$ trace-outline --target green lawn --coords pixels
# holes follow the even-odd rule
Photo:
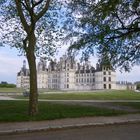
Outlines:
[[[114,105],[127,106],[135,109],[140,110],[140,102],[116,102],[112,104],[114,104]]]
[[[5,93],[14,93],[12,92],[18,93],[22,93],[23,91],[23,89],[19,88],[0,88],[0,92]]]
[[[128,112],[112,110],[108,109],[103,109],[95,107],[87,106],[73,105],[59,104],[43,102],[39,102],[39,114],[35,117],[32,118],[27,115],[28,102],[26,101],[0,101],[0,122],[5,122],[10,121],[8,122],[15,121],[26,121],[45,120],[49,120],[65,118],[86,117],[84,116],[109,116],[125,114]]]
[[[39,99],[57,100],[140,100],[140,93],[137,93],[133,91],[127,90],[117,91],[119,90],[113,90],[109,91],[105,91],[91,92],[82,92],[66,93],[53,93],[39,94]],[[25,98],[22,96],[16,96],[16,98]]]

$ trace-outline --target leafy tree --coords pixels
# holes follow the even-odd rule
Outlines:
[[[5,81],[1,81],[0,86],[0,87],[5,88],[15,88],[17,86],[14,84],[10,84]]]
[[[29,115],[33,116],[37,114],[38,112],[38,95],[37,82],[36,61],[36,56],[46,56],[46,54],[51,57],[56,50],[56,46],[54,42],[59,39],[61,32],[57,32],[59,24],[58,26],[57,23],[59,18],[60,20],[60,13],[58,16],[58,10],[61,14],[60,10],[62,5],[62,1],[57,2],[54,0],[53,1],[49,0],[2,0],[0,3],[0,33],[1,31],[0,37],[0,41],[1,45],[6,46],[8,43],[10,47],[15,47],[21,51],[27,58],[29,66],[30,72],[30,86],[29,107]]]
[[[137,84],[137,89],[140,90],[140,84]]]
[[[89,55],[94,53],[96,47],[98,54],[104,54],[106,51],[113,65],[118,66],[125,69],[125,70],[129,70],[132,65],[135,64],[139,64],[140,62],[140,5],[139,0],[97,0],[99,1],[91,0],[74,0],[71,2],[69,2],[69,6],[72,10],[72,12],[75,11],[75,15],[74,13],[69,16],[73,15],[72,20],[67,21],[67,24],[73,22],[75,25],[72,32],[72,27],[70,32],[70,29],[68,37],[76,37],[76,41],[71,43],[69,50],[79,50],[83,49],[84,51],[85,56]]]
[[[138,90],[140,90],[140,81],[136,81],[138,82],[135,82],[136,88]]]

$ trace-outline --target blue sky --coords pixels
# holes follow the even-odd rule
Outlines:
[[[0,82],[2,81],[6,81],[10,83],[16,83],[16,78],[17,72],[21,69],[23,61],[26,58],[22,56],[18,56],[18,54],[19,54],[17,50],[13,48],[11,49],[7,47],[3,48],[5,47],[0,47]],[[140,66],[135,66],[131,69],[133,70],[129,73],[127,72],[128,73],[124,73],[126,72],[120,73],[118,69],[117,72],[117,81],[129,81],[131,82],[140,81]],[[62,53],[58,53],[57,57],[60,56],[65,53],[66,47],[62,47],[59,52],[61,52]],[[95,67],[95,65],[97,60],[95,57],[94,62],[92,62]]]

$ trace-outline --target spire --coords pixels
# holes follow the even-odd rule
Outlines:
[[[26,69],[26,60],[23,60],[23,69]]]

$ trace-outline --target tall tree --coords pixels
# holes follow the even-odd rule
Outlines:
[[[30,74],[30,85],[29,106],[29,115],[33,116],[37,114],[38,112],[38,95],[37,82],[36,61],[36,56],[41,55],[41,56],[45,54],[51,55],[55,52],[56,48],[55,44],[53,43],[56,35],[58,40],[58,35],[62,34],[60,32],[56,34],[57,27],[57,19],[60,18],[57,14],[58,10],[60,10],[61,6],[61,4],[55,3],[57,1],[53,0],[54,1],[48,0],[11,0],[5,1],[7,0],[2,0],[0,3],[0,23],[1,21],[0,30],[1,34],[0,35],[0,41],[2,45],[7,45],[8,43],[11,47],[15,47],[19,49],[24,53],[27,58],[29,66]]]
[[[68,31],[71,32],[69,35],[71,37],[75,36],[77,39],[74,43],[71,44],[70,50],[75,49],[79,50],[84,49],[85,53],[86,51],[86,55],[90,55],[89,54],[94,52],[95,48],[96,48],[98,53],[104,54],[104,52],[107,52],[114,65],[119,66],[124,69],[128,71],[131,66],[131,65],[140,63],[140,5],[139,0],[98,0],[97,1],[93,0],[74,0],[71,2],[69,2],[69,7],[73,10],[71,11],[75,11],[75,14],[72,14],[73,16],[72,20],[68,20],[67,26],[69,22],[70,21],[70,25],[73,19],[76,19],[75,20],[76,25],[73,31],[74,32]]]

